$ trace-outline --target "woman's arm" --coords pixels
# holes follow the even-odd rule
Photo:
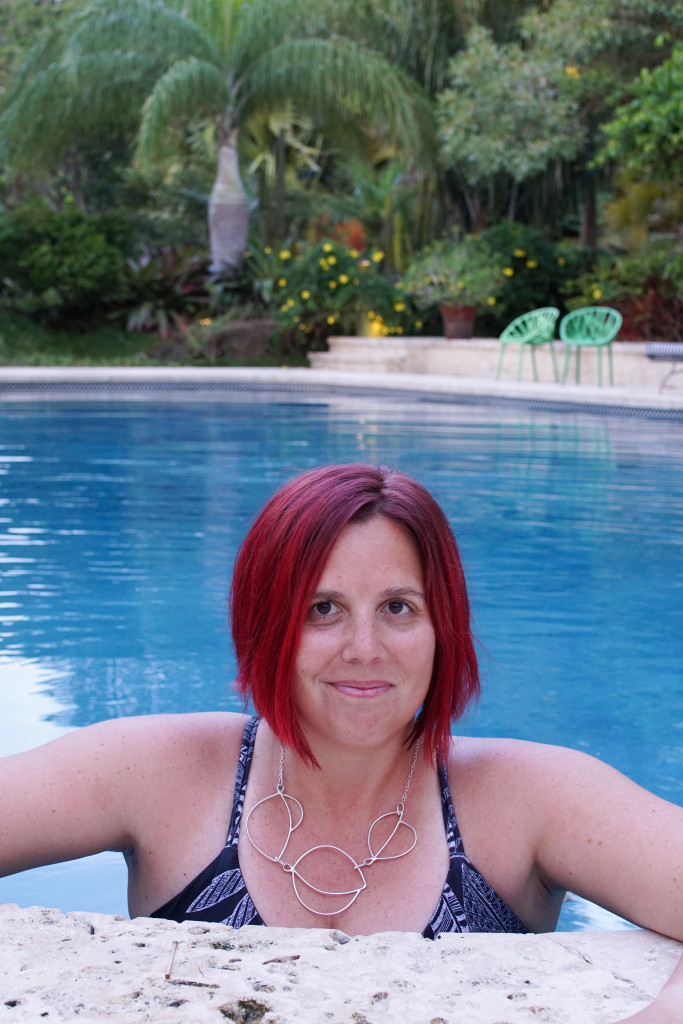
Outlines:
[[[129,893],[132,912],[145,913],[169,898],[214,856],[224,841],[244,716],[220,713],[118,719],[79,729],[32,751],[0,760],[0,875],[109,850],[130,852],[129,865],[133,870]]]
[[[659,799],[601,762],[576,752],[546,748],[546,767],[541,771],[545,825],[538,834],[537,862],[543,873],[557,884],[587,898],[644,927],[683,941],[683,808]],[[683,959],[654,1003],[628,1020],[640,1024],[683,1024]]]
[[[36,866],[84,856],[104,850],[123,850],[132,842],[127,823],[125,800],[129,796],[128,772],[134,750],[122,721],[116,720],[78,730],[33,750],[0,760],[0,874],[8,874]]]
[[[600,761],[575,751],[541,746],[533,755],[536,765],[534,789],[536,849],[535,861],[542,874],[551,884],[572,891],[642,926],[683,941],[683,808],[656,797]]]

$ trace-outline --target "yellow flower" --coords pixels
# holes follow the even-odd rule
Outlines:
[[[418,328],[420,328],[423,326],[423,322],[420,320],[416,320],[415,322],[415,326]]]
[[[320,267],[325,270],[328,269],[328,262],[324,258],[320,258],[319,263]]]
[[[284,287],[287,283],[287,279],[283,277],[280,277],[277,282],[277,283],[280,287]]]
[[[487,298],[487,304],[492,306],[496,304],[496,298],[492,296],[491,296]]]
[[[269,254],[268,255],[272,253],[272,251],[271,247],[267,246],[264,250],[265,254]]]
[[[592,293],[592,297],[595,299],[600,299],[603,295],[603,291],[599,288],[595,288]]]
[[[526,255],[526,251],[524,249],[520,248],[516,248],[514,251],[514,256],[518,258],[522,258]]]
[[[336,264],[337,260],[336,256],[332,255],[330,255],[327,259],[328,265],[332,265]]]
[[[342,273],[339,277],[339,283],[342,284],[346,284],[350,281],[348,275]]]
[[[208,326],[212,323],[212,319],[208,318],[204,318],[200,320],[200,324],[204,326]]]
[[[573,65],[567,65],[564,69],[566,75],[572,78],[576,79],[580,78],[580,72],[578,68]]]
[[[384,257],[384,253],[380,250],[376,250],[371,256],[372,262],[379,263]]]
[[[333,280],[329,281],[329,287],[332,289],[336,289],[337,285],[337,282]]]
[[[288,249],[283,249],[278,254],[279,258],[283,261],[287,260],[291,258],[291,253]]]
[[[564,257],[560,256],[557,260],[558,265],[563,266],[565,265],[566,261]]]
[[[332,252],[333,248],[332,244],[328,243],[324,243],[322,248],[325,253],[329,253]]]
[[[298,323],[300,319],[300,317],[296,315],[293,318],[293,322],[296,323]]]
[[[371,309],[367,314],[367,319],[371,321],[374,321],[376,314]]]
[[[536,260],[532,259],[528,259],[526,262],[526,266],[529,268],[534,268],[538,266],[538,262]]]
[[[327,318],[327,323],[331,325],[335,323],[336,319],[337,318],[333,315],[329,315]]]
[[[353,248],[349,250],[349,254],[351,258],[356,259],[358,258],[360,254],[358,250],[354,248]]]
[[[301,292],[301,296],[304,300],[308,300],[311,296],[311,294],[309,290],[306,289]]]
[[[464,286],[464,282],[462,280],[458,280],[457,282],[456,280],[456,287],[461,290]],[[441,280],[445,281],[445,277],[439,280]]]
[[[401,312],[405,310],[405,303],[401,302],[396,302],[394,305],[394,310],[398,312]]]
[[[506,277],[510,277],[514,276],[514,272],[513,268],[509,267],[504,267],[503,269],[502,267],[502,272]]]

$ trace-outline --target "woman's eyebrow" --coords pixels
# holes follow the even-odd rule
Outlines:
[[[384,589],[379,595],[382,598],[387,598],[403,596],[411,596],[425,599],[425,593],[411,585],[399,585]],[[345,595],[341,592],[333,590],[319,590],[313,594],[311,600],[315,601],[328,600],[334,601],[342,599]]]
[[[403,586],[398,585],[387,589],[382,592],[382,596],[390,597],[399,596],[410,596],[422,598],[424,599],[425,595],[424,592],[409,585]]]

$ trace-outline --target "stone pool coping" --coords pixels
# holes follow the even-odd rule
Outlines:
[[[0,401],[35,399],[147,399],[153,396],[199,398],[255,388],[315,395],[340,393],[360,397],[379,395],[401,399],[532,408],[544,410],[601,412],[678,418],[683,416],[683,388],[670,388],[661,393],[652,389],[534,382],[498,381],[483,378],[389,372],[368,373],[301,368],[121,367],[0,367]]]
[[[120,917],[79,912],[67,914],[43,908],[21,909],[9,903],[0,907],[0,1020],[111,1022],[227,1024],[420,1024],[517,1024],[544,1021],[556,1024],[611,1024],[637,1012],[653,999],[674,968],[683,945],[647,931],[560,933],[537,935],[443,935],[435,943],[414,934],[392,932],[350,939],[340,931],[246,927],[238,931],[219,924],[179,924],[142,918],[130,921]]]

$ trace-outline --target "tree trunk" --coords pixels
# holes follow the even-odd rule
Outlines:
[[[247,242],[248,220],[248,201],[240,177],[236,145],[237,134],[234,130],[219,148],[219,159],[217,176],[210,196],[209,207],[209,226],[211,261],[210,269],[214,273],[219,273],[226,268],[240,266],[243,260]]]
[[[519,184],[517,180],[513,179],[510,191],[507,213],[507,218],[510,222],[514,222],[516,213],[517,201],[518,198]]]
[[[579,246],[586,248],[596,248],[598,239],[596,185],[594,176],[590,173],[585,180],[582,191],[581,216]]]
[[[286,170],[286,145],[284,129],[280,129],[276,142],[276,174],[273,201],[274,211],[274,242],[283,243],[285,239],[286,223],[286,182],[285,178]]]

